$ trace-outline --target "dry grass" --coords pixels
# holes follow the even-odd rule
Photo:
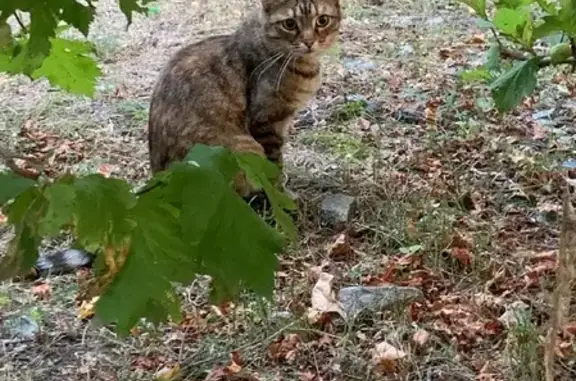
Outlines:
[[[286,155],[291,185],[301,196],[299,245],[283,256],[274,303],[256,300],[247,294],[226,317],[208,306],[203,281],[180,289],[187,318],[180,327],[139,327],[139,334],[125,339],[117,338],[109,329],[77,320],[74,299],[78,287],[73,275],[49,279],[52,296],[38,301],[29,283],[0,284],[0,322],[22,314],[34,318],[42,330],[38,340],[17,342],[0,335],[0,380],[145,380],[165,365],[180,363],[184,380],[202,380],[210,370],[229,363],[232,351],[240,352],[246,370],[257,372],[260,380],[381,380],[536,380],[542,378],[542,341],[548,316],[554,273],[544,253],[558,247],[561,177],[556,163],[574,153],[574,113],[562,129],[546,130],[545,138],[535,138],[529,123],[532,109],[523,106],[517,113],[500,119],[482,103],[484,91],[461,87],[454,75],[456,70],[482,58],[483,45],[464,44],[475,32],[472,19],[463,10],[449,7],[447,1],[392,1],[379,6],[377,1],[355,0],[346,2],[346,19],[339,49],[325,58],[325,83],[296,130]],[[22,150],[22,139],[17,135],[22,125],[59,136],[58,141],[73,145],[59,168],[89,173],[103,164],[115,165],[115,175],[140,184],[148,175],[146,135],[147,101],[160,69],[170,55],[185,44],[212,34],[230,31],[251,2],[166,0],[160,3],[160,14],[146,18],[137,17],[128,32],[121,29],[125,22],[112,0],[101,1],[98,20],[91,31],[105,72],[96,99],[81,99],[50,90],[46,83],[17,78],[0,78],[0,143]],[[427,300],[407,310],[368,316],[348,325],[336,320],[324,326],[309,326],[301,316],[308,305],[313,282],[309,268],[321,265],[336,277],[336,286],[390,280],[422,287]],[[334,233],[319,226],[317,207],[323,193],[340,189],[358,197],[359,206],[350,235],[356,258],[342,262],[332,260],[325,249],[334,239]],[[383,339],[410,354],[396,376],[384,375],[373,365],[371,350]],[[402,123],[393,118],[391,110],[422,112],[437,98],[442,101],[436,113],[448,123],[427,126]],[[566,102],[559,86],[571,88],[574,82],[552,83],[546,75],[536,107],[545,108]],[[529,306],[516,326],[504,327],[497,319],[519,300]],[[564,346],[565,356],[558,364],[560,380],[574,379],[574,355]],[[270,344],[283,343],[293,351],[291,356],[270,356]],[[432,334],[422,349],[411,338],[419,328]],[[395,271],[393,265],[411,251],[414,259]],[[465,265],[458,253],[470,256],[473,264]],[[0,241],[0,251],[10,233],[4,232]],[[563,332],[562,343],[574,342]],[[569,113],[575,109],[558,107]]]

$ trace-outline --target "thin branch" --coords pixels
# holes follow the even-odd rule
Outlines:
[[[502,58],[507,58],[511,59],[524,61],[529,59],[532,57],[527,56],[523,51],[512,49],[502,46],[501,47],[500,54]],[[537,56],[541,58],[538,65],[541,68],[547,67],[553,65],[561,65],[565,64],[576,65],[576,57],[571,57],[563,61],[559,62],[552,62],[550,58],[551,57],[547,57]]]
[[[28,31],[26,27],[20,18],[17,12],[14,12],[14,15],[17,21],[21,28],[24,33],[28,34]]]

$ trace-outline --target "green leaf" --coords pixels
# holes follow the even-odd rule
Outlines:
[[[45,201],[40,191],[36,188],[30,188],[19,195],[10,206],[8,218],[11,223],[15,225],[15,236],[10,242],[6,252],[0,261],[0,281],[4,281],[32,268],[38,257],[38,247],[41,241],[41,237],[37,233],[35,229],[38,217],[45,208]]]
[[[240,198],[231,186],[231,182],[238,170],[238,164],[230,152],[219,148],[197,145],[192,149],[187,157],[187,161],[194,164],[185,166],[181,164],[173,167],[173,185],[181,191],[182,212],[181,221],[185,241],[196,254],[200,265],[200,272],[213,277],[212,298],[219,301],[236,296],[241,288],[245,287],[265,296],[271,296],[274,282],[274,271],[277,265],[276,254],[283,248],[284,242],[281,236],[258,216],[245,201]],[[226,237],[224,242],[221,237]]]
[[[496,4],[498,8],[506,8],[515,9],[520,8],[531,4],[535,1],[533,0],[496,0]]]
[[[43,61],[42,66],[33,73],[33,78],[46,77],[53,86],[58,86],[73,93],[91,96],[95,93],[96,78],[101,75],[101,71],[95,61],[91,58],[87,56],[93,49],[91,43],[72,40],[68,40],[59,38],[51,38],[52,48],[51,54]]]
[[[501,51],[500,46],[497,42],[493,42],[490,47],[486,55],[486,60],[485,65],[486,69],[491,70],[496,70],[500,68],[501,56]]]
[[[483,67],[479,67],[474,69],[462,71],[459,74],[460,79],[464,82],[468,83],[481,82],[483,83],[489,81],[493,76],[487,68]]]
[[[274,216],[281,230],[285,232],[291,240],[295,241],[297,238],[297,231],[292,219],[284,210],[295,210],[296,206],[293,200],[287,195],[274,186],[272,182],[276,183],[280,175],[280,171],[278,167],[264,158],[254,154],[248,153],[236,153],[235,155],[238,161],[238,164],[245,173],[249,181],[257,188],[263,188],[271,204]]]
[[[490,86],[496,107],[499,111],[504,112],[509,110],[520,104],[522,100],[533,92],[537,84],[537,80],[536,75],[539,69],[540,57],[534,57],[528,60],[515,63],[512,68],[507,71],[497,78]]]
[[[136,202],[135,197],[131,192],[129,186],[126,182],[117,179],[105,178],[100,175],[90,175],[75,181],[74,186],[76,197],[74,214],[76,221],[76,234],[81,245],[88,251],[93,251],[108,245],[121,245],[133,227],[133,222],[129,219],[128,210],[132,208]]]
[[[46,212],[39,222],[39,233],[43,236],[53,237],[59,234],[63,226],[71,223],[74,217],[75,201],[76,194],[73,185],[61,182],[57,182],[47,187],[44,191],[44,196],[48,203]]]
[[[11,49],[13,46],[13,39],[10,25],[4,20],[0,19],[0,52],[4,52],[7,49]]]
[[[551,15],[553,15],[557,14],[558,10],[555,5],[555,4],[551,2],[548,0],[536,0],[536,2],[543,10]]]
[[[187,251],[182,239],[179,210],[162,202],[162,188],[156,189],[140,197],[136,205],[130,213],[132,220],[136,223],[131,235],[130,249],[123,267],[116,277],[101,296],[96,306],[96,313],[105,323],[118,322],[117,331],[121,334],[126,334],[142,317],[157,322],[171,317],[175,321],[180,319],[178,299],[174,297],[171,281],[188,282],[195,276],[197,267],[191,252]]]
[[[231,186],[231,181],[239,169],[234,156],[227,149],[197,145],[190,151],[184,162],[172,164],[169,176],[163,173],[151,180],[147,192],[140,196],[130,215],[135,225],[130,237],[130,249],[124,266],[99,300],[95,311],[104,322],[118,321],[117,331],[125,334],[142,316],[154,322],[170,317],[174,320],[179,319],[179,303],[173,293],[172,282],[188,283],[197,273],[210,275],[212,279],[212,300],[220,301],[237,295],[241,289],[246,288],[266,296],[271,296],[274,282],[274,271],[277,265],[276,254],[282,249],[283,239],[260,218],[253,211],[236,193]]]
[[[55,15],[48,5],[43,2],[37,2],[30,10],[30,39],[28,45],[30,57],[40,56],[45,57],[49,55],[51,46],[50,39],[55,36],[55,30],[58,24],[58,21]]]
[[[137,13],[147,14],[147,7],[145,7],[146,4],[151,2],[154,0],[119,0],[120,9],[124,14],[128,22],[127,26],[130,26],[132,22],[132,13],[136,12]]]
[[[499,8],[496,12],[493,20],[494,24],[499,30],[505,34],[519,38],[521,38],[521,34],[520,32],[527,21],[525,11],[507,8]]]
[[[36,182],[33,180],[19,176],[12,172],[0,172],[0,207],[9,201],[13,199],[23,192],[30,188],[35,186]]]
[[[486,1],[484,0],[458,0],[462,3],[468,6],[474,10],[478,16],[484,19],[488,18],[487,17],[486,12]]]
[[[90,2],[88,5],[84,5],[74,0],[58,0],[54,2],[62,9],[61,18],[62,20],[78,29],[84,36],[88,36],[90,25],[94,20],[96,9]]]

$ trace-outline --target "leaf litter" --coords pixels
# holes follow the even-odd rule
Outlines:
[[[340,48],[346,59],[327,57],[327,80],[311,108],[316,130],[360,140],[369,154],[361,160],[342,160],[341,144],[319,152],[314,145],[306,144],[296,134],[287,155],[288,164],[311,154],[304,190],[302,232],[298,246],[282,257],[274,308],[247,296],[223,314],[210,307],[201,281],[180,290],[186,314],[178,327],[167,325],[155,339],[144,324],[120,345],[106,330],[100,331],[80,321],[94,313],[89,298],[79,311],[58,306],[78,280],[68,278],[50,283],[51,296],[43,300],[31,287],[12,286],[7,292],[24,300],[31,295],[47,312],[41,334],[50,334],[65,364],[76,364],[77,355],[63,350],[71,345],[59,336],[61,332],[86,330],[85,338],[69,338],[76,353],[85,351],[84,341],[103,350],[92,367],[103,375],[138,371],[169,376],[177,363],[184,378],[196,370],[205,372],[196,379],[251,380],[277,379],[332,380],[352,375],[366,380],[379,379],[368,371],[378,363],[380,371],[445,380],[511,380],[524,363],[513,347],[519,335],[535,326],[534,338],[545,325],[546,295],[555,277],[558,230],[557,207],[565,173],[556,165],[573,158],[574,109],[563,94],[574,88],[574,78],[559,76],[541,81],[544,91],[523,102],[515,114],[499,117],[487,97],[487,89],[459,82],[454,73],[480,64],[489,47],[484,31],[472,30],[466,14],[449,8],[442,24],[424,23],[416,30],[396,18],[425,12],[420,3],[392,4],[386,9],[353,3]],[[49,128],[49,119],[32,118],[22,123],[19,151],[24,154],[20,165],[34,173],[41,162],[50,177],[85,164],[106,176],[114,174],[138,181],[145,177],[146,159],[143,135],[137,132],[127,145],[109,132],[108,122],[117,116],[107,115],[101,126],[90,126],[76,135]],[[277,321],[260,311],[273,308],[300,319],[313,307],[316,318],[340,314],[334,292],[344,284],[416,286],[422,290],[425,298],[396,313],[376,314],[354,326],[349,337],[337,319],[313,320],[324,324],[310,326],[298,320]],[[104,93],[108,107],[127,98],[147,96],[156,73],[131,74],[132,68],[166,54],[168,45],[189,39],[190,26],[181,20],[182,8],[169,1],[160,14],[182,27],[166,33],[155,20],[146,20],[127,38],[145,42],[151,31],[162,31],[161,48],[124,49],[114,53],[114,62],[105,65],[108,80],[122,82],[113,89],[126,89],[121,97]],[[340,179],[336,186],[359,197],[360,214],[346,233],[327,232],[317,227],[313,203],[324,192],[329,176]],[[558,351],[567,365],[574,361],[574,328],[568,322],[560,336]],[[551,103],[559,103],[560,114],[550,113],[551,125],[534,116],[537,110],[548,110]],[[46,379],[81,377],[65,366],[73,377],[54,369],[39,369]],[[351,121],[326,121],[340,101]],[[2,360],[22,369],[16,346],[10,347]],[[33,106],[14,103],[23,114],[36,114]],[[228,24],[237,17],[230,8],[220,11]],[[30,350],[46,357],[52,352],[38,344]],[[95,130],[105,138],[107,150],[92,138]],[[12,303],[1,311],[25,313]],[[366,99],[361,109],[345,99]],[[76,120],[71,116],[59,115],[58,124]],[[194,15],[196,29],[207,21]],[[242,364],[234,359],[231,353],[241,353]],[[127,362],[118,360],[117,352],[126,354]],[[410,47],[397,51],[394,42]],[[335,170],[322,166],[326,161],[334,164]],[[51,322],[65,322],[68,331]],[[203,18],[217,17],[206,11]],[[126,39],[125,47],[136,45]],[[198,1],[188,7],[201,7]]]

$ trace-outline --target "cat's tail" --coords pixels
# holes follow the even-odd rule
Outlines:
[[[48,275],[60,275],[72,272],[80,268],[87,268],[91,267],[96,255],[80,249],[69,248],[49,253],[44,252],[40,254],[33,268],[31,276],[38,277]]]

